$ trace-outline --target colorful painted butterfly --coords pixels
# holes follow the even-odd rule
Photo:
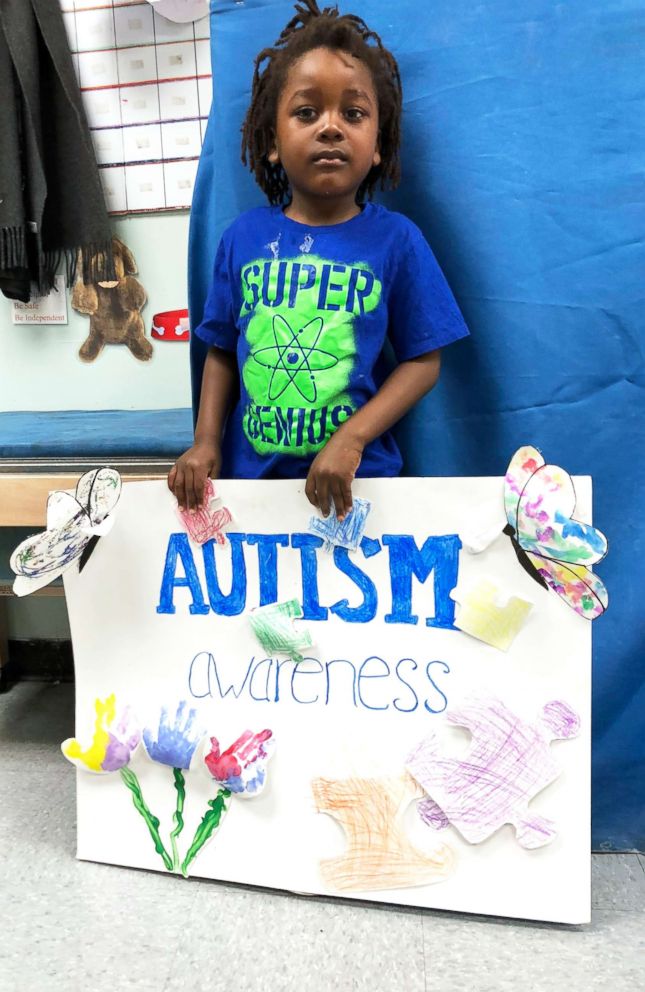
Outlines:
[[[517,451],[510,462],[505,479],[504,499],[507,524],[504,531],[510,538],[520,563],[543,588],[551,588],[578,614],[588,619],[595,619],[607,609],[608,594],[603,582],[587,567],[600,561],[608,551],[606,537],[591,525],[582,523],[572,518],[576,502],[575,490],[571,478],[562,468],[546,464],[538,449],[526,445]]]
[[[87,561],[99,538],[109,532],[114,519],[109,516],[119,499],[121,490],[121,478],[116,470],[101,468],[86,473],[79,479],[74,496],[64,491],[50,492],[47,504],[47,529],[24,540],[12,553],[10,565],[16,576],[13,589],[17,596],[27,595],[47,585],[78,560],[79,572]]]

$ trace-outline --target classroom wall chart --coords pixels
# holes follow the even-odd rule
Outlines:
[[[211,101],[211,76],[208,16],[185,22],[170,21],[145,0],[59,0],[102,180],[109,212],[117,214],[189,207]]]
[[[304,496],[304,481],[218,481],[211,494],[219,523],[207,541],[208,512],[188,533],[164,481],[124,485],[110,533],[98,541],[81,574],[73,568],[64,575],[76,664],[77,708],[75,737],[63,743],[63,753],[77,768],[79,858],[165,872],[171,885],[193,876],[364,900],[572,923],[586,922],[590,912],[590,695],[591,623],[582,609],[523,568],[503,525],[506,478],[357,480],[354,487],[358,513],[355,525],[319,518]],[[561,526],[590,541],[591,481],[575,478],[576,517]],[[483,508],[502,521],[480,544]],[[538,495],[533,489],[526,513],[533,513]]]

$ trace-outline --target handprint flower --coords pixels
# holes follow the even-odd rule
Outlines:
[[[225,751],[221,752],[218,739],[212,736],[203,761],[219,787],[216,797],[208,803],[208,808],[198,827],[181,867],[183,875],[187,875],[189,865],[220,825],[223,817],[229,807],[226,802],[232,794],[241,797],[258,795],[262,790],[266,780],[266,764],[273,750],[274,740],[272,731],[267,729],[254,734],[248,729]]]
[[[193,730],[196,713],[192,708],[184,719],[186,704],[183,700],[178,706],[173,725],[169,722],[167,709],[162,707],[156,739],[151,728],[144,729],[143,734],[144,746],[149,756],[153,761],[167,765],[174,768],[188,769],[193,755],[199,742],[204,735],[203,730]]]
[[[266,778],[266,763],[272,753],[274,742],[271,730],[266,729],[254,734],[248,729],[225,751],[221,752],[217,738],[211,738],[211,746],[205,755],[204,760],[209,772],[219,785],[233,793],[242,796],[255,795],[262,791]]]
[[[155,849],[161,857],[167,869],[172,871],[173,861],[165,849],[159,833],[160,820],[153,815],[144,800],[140,784],[135,773],[127,767],[142,738],[129,708],[125,708],[117,721],[116,714],[116,696],[112,694],[104,700],[96,699],[95,704],[96,717],[92,744],[85,750],[76,738],[67,739],[61,746],[62,752],[68,760],[84,770],[101,774],[118,771],[123,782],[132,794],[133,804],[144,820],[155,845]]]
[[[203,729],[194,730],[196,711],[191,708],[185,717],[186,701],[180,701],[174,719],[174,723],[170,723],[167,709],[162,707],[156,739],[149,727],[144,729],[143,736],[145,749],[151,759],[156,762],[173,767],[174,783],[177,794],[176,809],[173,817],[174,827],[170,835],[172,848],[172,863],[174,868],[178,868],[180,863],[177,840],[184,827],[183,813],[186,793],[183,771],[188,769],[197,746],[204,735]]]
[[[61,746],[62,751],[66,758],[84,770],[102,774],[119,770],[129,764],[132,755],[140,742],[141,736],[139,731],[134,725],[133,717],[129,708],[124,709],[117,721],[116,714],[116,698],[114,694],[103,700],[97,699],[95,703],[96,718],[92,743],[85,750],[76,738],[66,739]]]

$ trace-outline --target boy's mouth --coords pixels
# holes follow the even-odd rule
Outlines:
[[[314,163],[323,166],[339,165],[344,164],[347,160],[347,154],[343,151],[339,149],[328,149],[315,154],[312,159]]]

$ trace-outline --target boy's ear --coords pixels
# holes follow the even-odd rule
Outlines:
[[[372,166],[375,167],[381,164],[380,142],[380,130],[377,136],[375,151],[373,158]]]
[[[269,152],[267,156],[269,162],[273,165],[277,165],[279,162],[279,153],[277,147],[276,141],[276,137],[274,132],[272,132],[271,139],[271,147]]]

